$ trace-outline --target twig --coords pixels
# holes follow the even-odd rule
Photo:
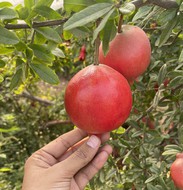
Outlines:
[[[123,14],[120,14],[120,16],[118,24],[118,33],[122,33],[122,28],[123,18]]]
[[[46,123],[44,127],[47,128],[47,127],[51,127],[51,126],[60,124],[61,125],[67,124],[71,124],[73,123],[69,120],[52,120],[54,121],[50,121]]]
[[[46,106],[53,105],[53,102],[52,102],[48,100],[44,100],[38,97],[34,96],[33,96],[30,94],[26,92],[24,92],[19,96],[30,99],[31,100],[36,101],[40,103],[45,105]]]
[[[32,26],[30,26],[27,24],[9,24],[5,25],[5,28],[8,29],[21,29],[36,28],[50,26],[55,26],[60,25],[64,23],[68,20],[66,17],[65,19],[55,20],[51,20],[39,22],[34,22],[33,21]]]
[[[7,29],[23,29],[36,28],[50,26],[55,26],[60,25],[64,23],[69,19],[67,18],[63,19],[55,20],[41,21],[43,22],[33,22],[31,27],[27,24],[6,24],[5,27]],[[153,4],[166,9],[176,8],[180,7],[179,6],[175,0],[148,0],[144,2],[144,0],[134,0],[130,3],[132,3],[137,7],[135,8],[139,8],[141,7],[149,4]]]
[[[156,27],[154,28],[143,28],[144,31],[147,32],[155,31],[163,29],[160,27]]]
[[[99,58],[98,60],[99,54],[99,50],[100,42],[100,38],[99,33],[95,41],[95,60],[94,65],[99,65]],[[100,22],[99,18],[96,22],[96,27],[98,27],[100,23]]]
[[[148,0],[144,2],[144,0],[135,0],[130,3],[132,3],[137,7],[135,8],[139,8],[141,7],[149,4],[153,4],[166,9],[177,8],[179,7],[176,1],[177,0]]]

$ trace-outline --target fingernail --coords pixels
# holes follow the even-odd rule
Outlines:
[[[91,135],[88,141],[87,140],[87,145],[91,147],[91,148],[95,148],[99,145],[100,141],[96,136],[92,135],[92,137]]]

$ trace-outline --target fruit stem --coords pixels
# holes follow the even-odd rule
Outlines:
[[[123,14],[120,14],[120,16],[118,24],[118,33],[122,33],[123,31],[122,30],[123,18]]]
[[[100,42],[100,38],[99,33],[95,41],[95,56],[94,65],[99,65],[99,50]],[[96,24],[98,27],[99,23],[99,20],[97,20]]]

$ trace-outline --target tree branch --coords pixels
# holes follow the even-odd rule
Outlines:
[[[19,96],[26,98],[30,99],[30,100],[39,102],[40,103],[45,105],[46,106],[53,105],[53,102],[52,102],[48,100],[44,100],[38,97],[33,96],[30,94],[26,92],[24,92]]]
[[[153,4],[166,9],[177,8],[179,7],[176,1],[174,0],[146,0],[144,3],[144,0],[133,0],[132,3],[137,7],[135,8],[139,8],[141,7],[149,4]]]
[[[64,23],[68,20],[66,17],[65,19],[53,20],[44,21],[40,22],[33,22],[31,27],[27,24],[6,24],[5,27],[7,29],[21,29],[36,28],[48,26],[53,26],[60,25]],[[144,3],[144,0],[134,0],[130,3],[132,3],[137,7],[135,8],[139,8],[141,7],[149,4],[153,4],[161,7],[166,9],[177,8],[179,7],[175,0],[146,0]]]
[[[55,20],[51,20],[39,22],[34,22],[32,23],[32,27],[31,27],[27,24],[9,24],[5,25],[5,28],[8,29],[21,29],[36,28],[50,26],[55,26],[60,25],[64,23],[68,20],[66,17],[65,19]]]
[[[46,128],[56,125],[60,124],[61,125],[65,124],[63,125],[67,124],[71,124],[73,123],[69,120],[52,120],[54,121],[50,121],[46,123],[44,127]]]

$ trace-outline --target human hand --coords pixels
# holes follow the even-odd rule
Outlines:
[[[99,138],[93,135],[91,137],[87,137],[87,133],[79,129],[75,129],[62,135],[39,150],[32,154],[33,155],[27,159],[25,166],[24,177],[23,181],[22,190],[83,190],[87,184],[93,177],[103,166],[107,160],[109,155],[112,153],[112,149],[110,145],[105,145],[102,147],[100,147],[101,143],[106,142],[110,137],[109,133],[105,133]]]

